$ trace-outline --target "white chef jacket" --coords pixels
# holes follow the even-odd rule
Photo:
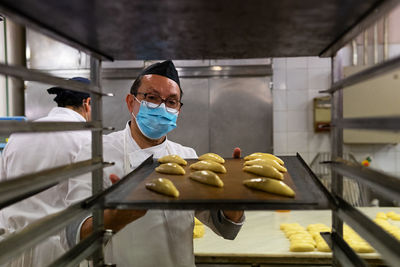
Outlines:
[[[82,147],[85,142],[90,143],[91,137],[90,131],[67,131],[65,132],[33,133],[13,134],[10,138],[3,152],[2,156],[1,181],[10,180],[18,176],[64,165],[74,162],[78,152]],[[64,182],[45,191],[10,206],[2,210],[0,214],[0,225],[4,225],[9,233],[17,231],[45,216],[61,211],[71,204],[65,199],[68,191],[68,183]],[[39,267],[46,266],[56,259],[66,251],[68,247],[65,237],[65,230],[59,235],[53,236],[33,248],[27,250],[24,254],[17,258],[7,266],[20,266]],[[68,108],[54,107],[46,117],[36,120],[41,122],[50,121],[58,121],[85,122],[85,119],[78,113]]]
[[[105,256],[106,262],[117,264],[118,267],[145,266],[156,267],[160,266],[165,267],[194,266],[193,243],[194,211],[170,210],[148,210],[144,216],[126,226],[113,236],[112,240],[106,245]],[[124,130],[104,136],[103,156],[105,161],[113,161],[115,165],[104,169],[104,184],[107,188],[111,185],[109,174],[116,174],[121,178],[138,166],[152,154],[156,159],[169,154],[176,154],[184,158],[197,158],[196,152],[192,149],[168,140],[159,145],[144,149],[140,148],[131,136],[129,123]],[[91,195],[91,177],[86,175],[69,180],[71,190],[68,196],[69,201],[78,201]],[[223,227],[228,228],[226,237],[233,239],[243,223],[234,223],[224,217],[221,211],[217,216],[222,216]],[[196,212],[196,217],[220,235],[221,231],[216,229],[209,211]],[[81,160],[90,157],[90,146],[84,146],[77,158]],[[79,236],[80,229],[75,233]]]

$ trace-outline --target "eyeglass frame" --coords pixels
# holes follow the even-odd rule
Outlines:
[[[151,94],[153,94],[159,97],[161,100],[160,104],[156,107],[159,107],[163,102],[167,107],[166,102],[169,98],[169,97],[165,99],[161,97],[161,96],[150,92],[148,93],[141,92],[137,92],[133,94],[136,98],[137,94],[141,94],[145,97],[143,98],[146,99],[146,95]],[[175,110],[179,111],[182,108],[183,104],[181,101],[178,101],[179,105],[178,109]],[[167,108],[175,109],[170,107]],[[154,102],[153,104],[155,104]]]

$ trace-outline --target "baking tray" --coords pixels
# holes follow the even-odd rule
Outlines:
[[[193,163],[198,159],[189,159],[185,167],[186,175],[171,175],[161,174],[153,171],[159,164],[155,159],[149,158],[134,171],[126,176],[118,187],[106,196],[105,208],[126,209],[175,209],[179,210],[194,209],[198,210],[211,209],[243,209],[250,210],[303,209],[327,209],[329,202],[316,181],[316,177],[298,153],[297,156],[280,156],[288,170],[284,175],[284,182],[296,192],[295,199],[250,189],[244,186],[241,182],[245,179],[259,176],[242,171],[244,159],[225,159],[226,174],[218,174],[225,184],[223,188],[213,187],[196,182],[188,178],[190,172],[189,165]],[[163,177],[170,179],[181,193],[178,199],[156,193],[145,188],[145,184],[149,179]]]

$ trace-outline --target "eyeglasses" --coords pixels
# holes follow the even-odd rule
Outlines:
[[[159,95],[152,93],[146,93],[138,92],[135,94],[140,94],[144,96],[144,100],[150,103],[154,104],[156,105],[151,107],[151,108],[155,108],[159,107],[162,103],[165,103],[165,106],[168,108],[174,109],[179,111],[180,109],[183,105],[178,99],[171,97],[169,97],[165,99],[161,98]]]

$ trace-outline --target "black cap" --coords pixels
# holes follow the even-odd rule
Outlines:
[[[141,72],[140,76],[145,75],[151,74],[155,74],[166,77],[176,82],[180,88],[180,82],[179,78],[178,73],[172,61],[171,60],[167,60],[165,61],[153,64],[149,66]]]
[[[59,107],[72,106],[81,106],[83,100],[88,98],[91,95],[88,93],[82,92],[61,88],[63,87],[53,87],[48,89],[47,90],[49,94],[54,94],[58,95],[54,98],[54,100],[58,105]],[[90,80],[87,79],[82,77],[72,77],[74,78],[69,79],[87,84],[90,84]]]

